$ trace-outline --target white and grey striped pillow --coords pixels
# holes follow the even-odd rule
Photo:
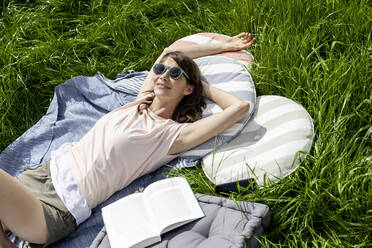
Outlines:
[[[231,52],[225,52],[211,56],[199,58],[195,60],[199,67],[203,76],[203,80],[210,84],[236,95],[243,100],[250,102],[251,106],[251,110],[247,116],[225,132],[219,136],[218,141],[224,144],[232,140],[244,127],[252,114],[256,100],[256,93],[254,84],[252,78],[247,70],[251,69],[251,65],[254,61],[252,54],[245,50]],[[199,159],[212,151],[215,145],[215,139],[212,139],[199,146],[181,155],[175,165],[179,168],[193,166]],[[170,47],[187,46],[187,45],[200,44],[217,43],[226,40],[230,36],[214,33],[197,33],[180,39],[174,42]],[[222,111],[217,105],[207,100],[207,109],[203,112],[203,117]]]
[[[271,181],[276,181],[290,174],[298,167],[301,160],[309,152],[314,135],[313,121],[305,109],[300,105],[284,97],[276,96],[258,96],[255,111],[251,119],[241,133],[227,145],[222,145],[217,151],[204,157],[202,165],[204,171],[207,177],[217,185],[245,179],[254,178],[258,185],[263,185],[265,178]]]
[[[227,91],[237,96],[241,99],[249,102],[251,106],[249,113],[245,117],[219,136],[224,144],[230,141],[239,134],[247,123],[253,111],[256,100],[256,93],[253,81],[249,73],[242,64],[230,58],[218,56],[209,56],[200,58],[194,60],[199,67],[202,75],[202,80],[213,86]],[[197,159],[213,151],[215,143],[215,138],[214,138],[179,156],[182,158],[187,157],[193,157]],[[203,113],[203,117],[207,117],[213,114],[221,112],[222,110],[219,106],[210,100],[206,100],[207,106]]]

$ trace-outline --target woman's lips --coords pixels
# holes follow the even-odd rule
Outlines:
[[[170,89],[171,88],[162,83],[158,83],[156,84],[158,88],[166,89]]]

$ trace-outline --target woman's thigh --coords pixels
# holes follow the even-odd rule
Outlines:
[[[0,169],[0,222],[4,224],[8,229],[22,239],[34,243],[45,243],[48,235],[46,223],[41,202],[22,184],[4,171]]]

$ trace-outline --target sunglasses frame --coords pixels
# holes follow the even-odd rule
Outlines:
[[[153,67],[153,71],[156,75],[160,75],[164,74],[164,72],[168,71],[168,74],[172,79],[177,80],[181,77],[182,73],[188,80],[190,80],[189,76],[187,74],[181,67],[177,66],[168,66],[164,64],[160,63],[155,63]],[[170,74],[170,70],[173,68],[178,68],[181,72],[181,73],[177,78],[173,77]],[[158,65],[163,65],[165,69],[161,73],[157,74],[154,68]]]

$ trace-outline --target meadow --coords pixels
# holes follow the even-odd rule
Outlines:
[[[179,38],[198,32],[211,32],[232,35],[245,31],[252,33],[258,40],[251,50],[255,58],[252,74],[258,95],[279,95],[292,99],[305,107],[313,119],[315,128],[315,138],[310,152],[297,171],[279,182],[260,188],[249,194],[233,194],[225,196],[233,199],[259,202],[269,205],[272,215],[271,229],[259,239],[263,247],[372,247],[372,241],[372,148],[372,91],[372,40],[372,6],[369,0],[310,0],[306,1],[286,0],[157,0],[22,0],[12,0],[0,2],[0,152],[31,127],[45,114],[53,95],[55,86],[77,75],[91,76],[101,71],[108,78],[115,79],[117,74],[133,70],[137,71],[148,70],[161,51]],[[186,176],[195,192],[214,194],[214,187],[204,175],[201,166],[190,169],[176,170],[174,174]]]

